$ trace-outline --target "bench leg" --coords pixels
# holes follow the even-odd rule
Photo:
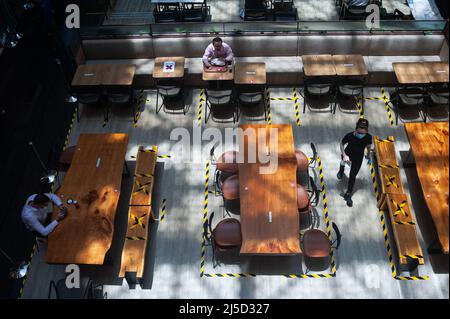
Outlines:
[[[124,165],[125,173],[123,174],[127,177],[130,177],[131,173],[130,175],[130,171],[127,163],[125,160]]]
[[[413,157],[411,147],[410,150],[409,149],[407,157],[403,163],[403,167],[406,168],[410,168],[415,167],[415,162]]]
[[[427,250],[428,253],[431,254],[442,254],[442,251],[441,246],[438,239],[435,239],[429,246]]]
[[[140,282],[139,281],[137,277],[137,274],[135,272],[131,273],[130,272],[126,272],[125,275],[125,280],[127,281],[127,285],[128,283],[130,289],[135,289],[136,285]]]

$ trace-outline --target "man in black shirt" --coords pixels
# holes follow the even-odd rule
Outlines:
[[[369,160],[370,152],[370,148],[372,144],[372,136],[368,133],[369,123],[366,119],[360,118],[357,123],[355,131],[348,133],[342,140],[340,146],[342,155],[341,158],[340,169],[337,175],[338,180],[343,179],[345,166],[346,163],[351,165],[347,191],[344,196],[348,206],[352,207],[353,203],[351,198],[356,178],[363,162],[365,149],[367,149],[367,157]]]

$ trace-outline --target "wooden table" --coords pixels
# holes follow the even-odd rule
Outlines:
[[[430,81],[426,69],[422,63],[411,63],[407,62],[405,63],[393,63],[393,68],[397,79],[400,84],[428,84]]]
[[[432,123],[405,123],[405,128],[411,147],[411,151],[415,160],[417,172],[425,199],[434,223],[442,250],[445,254],[449,253],[449,122],[434,122]]]
[[[205,81],[230,81],[234,79],[234,67],[232,66],[228,66],[228,71],[222,72],[211,72],[206,70],[205,66],[204,65],[203,70],[202,79]]]
[[[299,216],[297,207],[296,164],[292,125],[256,125],[240,125],[244,131],[248,129],[256,133],[252,136],[244,136],[243,144],[240,145],[240,150],[245,156],[245,162],[239,164],[241,224],[242,238],[241,254],[268,255],[292,255],[301,253],[299,238]],[[269,128],[278,129],[278,150],[270,156],[278,158],[278,168],[273,174],[261,174],[260,169],[265,166],[257,159],[256,163],[249,163],[247,154],[250,147],[260,151],[257,143],[259,134],[268,134]],[[269,213],[272,212],[272,222],[270,222]],[[260,152],[266,153],[265,149]]]
[[[336,74],[340,76],[363,76],[368,75],[368,71],[364,60],[362,55],[333,55],[333,62],[336,70]]]
[[[305,76],[332,76],[336,75],[336,71],[332,55],[303,55],[302,58]]]
[[[104,263],[105,256],[111,245],[114,229],[114,221],[121,188],[122,176],[128,142],[128,134],[81,134],[77,146],[72,163],[57,194],[66,203],[70,198],[78,201],[78,208],[74,205],[68,205],[68,215],[49,236],[48,243],[48,249],[46,259],[47,263],[70,264],[81,264],[100,265]],[[55,210],[52,217],[56,217],[58,212]]]
[[[85,64],[83,65],[79,65],[72,81],[72,86],[94,86],[103,85],[116,86],[114,85],[127,86],[132,85],[137,66],[133,64]]]
[[[430,82],[433,83],[445,83],[449,82],[449,63],[447,62],[424,62],[423,65],[425,69],[428,76]]]
[[[180,78],[184,77],[185,57],[156,57],[153,70],[153,78],[157,79],[172,78]],[[167,72],[170,71],[164,69],[164,62],[174,62],[175,66],[171,72]]]
[[[240,62],[235,64],[235,78],[234,80],[235,84],[262,84],[262,85],[266,84],[266,63]]]

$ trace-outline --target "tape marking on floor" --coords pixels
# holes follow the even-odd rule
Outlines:
[[[199,99],[198,116],[198,126],[200,126],[202,121],[203,107],[204,107],[205,97],[204,99],[205,90],[203,89],[201,89],[199,95]]]

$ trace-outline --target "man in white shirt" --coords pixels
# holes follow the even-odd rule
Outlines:
[[[234,56],[233,52],[231,48],[228,44],[224,43],[221,38],[215,37],[210,45],[209,44],[205,50],[202,60],[204,64],[207,68],[211,67],[211,59],[218,58],[227,63],[231,64],[233,60]]]
[[[44,194],[36,194],[29,196],[22,210],[21,217],[23,222],[27,228],[38,236],[46,237],[53,231],[60,221],[64,219],[66,215],[67,210],[57,195],[46,193]],[[47,211],[47,207],[51,200],[55,205],[59,207],[60,211],[57,218],[51,222],[51,212]]]

